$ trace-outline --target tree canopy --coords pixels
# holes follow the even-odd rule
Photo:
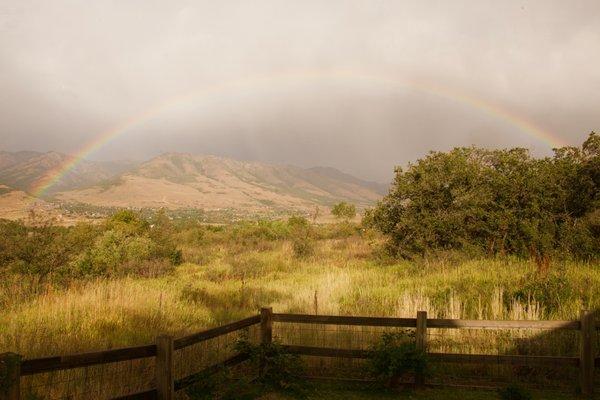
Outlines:
[[[391,248],[396,254],[407,257],[438,250],[455,249],[497,254],[531,255],[539,258],[557,255],[569,255],[581,258],[597,258],[600,253],[600,136],[592,132],[581,147],[566,147],[555,149],[553,157],[533,158],[526,149],[488,150],[474,147],[456,148],[448,152],[434,152],[404,169],[398,167],[391,190],[367,218],[379,229],[389,235]]]

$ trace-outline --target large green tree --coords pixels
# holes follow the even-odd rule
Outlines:
[[[600,137],[592,132],[582,146],[555,149],[555,156],[539,159],[532,157],[526,149],[489,150],[472,147],[455,149],[449,152],[433,152],[405,169],[397,168],[394,182],[389,193],[369,215],[369,220],[390,237],[391,250],[406,257],[438,250],[453,249],[490,253],[506,253],[535,256],[539,262],[552,255],[565,253],[584,258],[599,257],[600,243],[598,238],[600,194]]]

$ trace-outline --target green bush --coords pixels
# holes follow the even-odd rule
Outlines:
[[[331,208],[331,212],[333,216],[337,219],[342,220],[349,220],[353,219],[356,215],[356,209],[355,205],[343,201],[336,204]]]
[[[181,250],[179,249],[174,249],[176,250],[172,251],[169,257],[171,264],[175,266],[181,265],[183,262],[183,254]]]
[[[260,373],[257,382],[262,386],[271,390],[284,391],[299,394],[305,393],[306,388],[305,382],[302,378],[304,374],[304,367],[299,356],[287,352],[284,347],[276,342],[265,344],[253,345],[248,339],[246,331],[240,337],[236,343],[235,348],[238,353],[247,355],[252,363],[260,369]]]
[[[369,364],[370,373],[379,381],[392,386],[398,378],[407,373],[421,374],[425,373],[428,366],[426,352],[417,349],[414,336],[411,332],[403,332],[384,333],[381,338],[372,348],[370,354]]]
[[[292,244],[293,251],[295,258],[305,258],[311,256],[314,252],[314,244],[313,240],[307,237],[300,237],[293,239]]]
[[[289,237],[291,238],[293,253],[296,258],[306,258],[314,253],[314,242],[312,238],[313,234],[313,230],[311,225],[305,217],[296,215],[289,218],[287,222],[289,229]]]
[[[20,222],[4,221],[0,220],[0,268],[7,272],[13,272],[36,275],[45,279],[54,275],[80,253],[91,246],[99,231],[97,227],[82,224],[70,228],[49,225],[35,226],[27,226]]]
[[[160,212],[152,225],[147,222],[138,214],[125,209],[108,218],[103,225],[81,224],[71,227],[49,225],[27,226],[20,222],[0,221],[0,272],[33,275],[60,283],[73,279],[98,276],[119,276],[133,274],[152,276],[169,271],[168,265],[179,265],[183,260],[182,252],[176,247],[174,236],[175,230],[170,221],[164,214]]]
[[[291,231],[298,230],[305,230],[309,228],[310,224],[308,220],[304,217],[299,215],[294,215],[290,217],[289,216],[287,223]]]

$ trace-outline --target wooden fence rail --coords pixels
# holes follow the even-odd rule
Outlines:
[[[592,397],[594,388],[594,367],[600,365],[600,358],[594,356],[593,346],[598,328],[594,324],[594,318],[591,312],[582,309],[580,321],[530,321],[435,319],[428,319],[425,311],[419,311],[416,318],[391,318],[311,315],[307,314],[273,314],[273,321],[288,323],[385,327],[416,328],[415,338],[418,348],[426,350],[426,333],[428,328],[455,329],[518,329],[563,330],[580,331],[580,357],[504,355],[437,353],[427,352],[429,359],[434,362],[480,364],[500,364],[518,366],[551,366],[556,367],[569,366],[580,367],[580,386],[582,394],[587,397]],[[354,358],[363,359],[369,357],[369,351],[365,350],[316,347],[308,346],[287,346],[288,351],[301,355],[342,358]],[[416,376],[417,385],[423,385],[423,376]]]
[[[0,373],[4,366],[9,373],[4,382],[0,382],[0,400],[20,400],[20,377],[70,369],[82,368],[97,365],[155,357],[156,388],[148,391],[126,395],[118,398],[122,400],[148,399],[171,400],[175,391],[180,390],[196,382],[200,377],[208,375],[217,371],[221,368],[235,365],[244,361],[248,358],[242,355],[237,355],[217,364],[211,366],[197,373],[178,380],[174,380],[173,373],[173,352],[177,350],[261,323],[261,315],[257,315],[228,324],[194,334],[175,339],[169,336],[159,336],[155,344],[68,355],[57,356],[33,359],[23,359],[18,355],[11,353],[0,354]]]
[[[600,358],[595,356],[594,344],[599,327],[595,326],[593,314],[582,310],[580,321],[504,321],[480,320],[429,319],[426,312],[419,311],[416,318],[397,318],[333,316],[273,313],[271,308],[262,308],[260,314],[219,327],[175,339],[169,336],[159,336],[155,344],[79,354],[33,359],[22,359],[19,355],[8,353],[0,355],[0,395],[0,400],[20,400],[20,377],[50,372],[152,357],[155,361],[156,387],[152,390],[122,396],[120,400],[146,399],[171,400],[176,392],[204,379],[222,368],[236,365],[248,359],[246,355],[238,354],[186,377],[176,380],[173,373],[174,367],[173,355],[176,351],[201,342],[256,325],[260,325],[260,342],[268,345],[273,339],[273,322],[286,323],[414,328],[417,347],[427,352],[427,330],[431,328],[440,329],[531,329],[580,331],[580,357],[466,354],[428,352],[428,358],[433,362],[476,364],[493,364],[561,367],[565,366],[578,367],[580,371],[580,386],[582,394],[588,397],[592,397],[594,385],[594,367],[600,367]],[[366,359],[370,356],[369,350],[288,345],[282,343],[290,353],[311,356]],[[415,376],[417,385],[424,385],[424,376]],[[261,361],[260,370],[264,367]]]

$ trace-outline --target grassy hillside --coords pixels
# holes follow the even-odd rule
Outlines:
[[[163,208],[174,209],[196,208],[206,210],[232,209],[245,212],[293,210],[312,211],[317,206],[328,206],[340,200],[350,201],[362,207],[373,205],[383,194],[381,185],[363,181],[333,169],[304,169],[292,166],[274,165],[256,162],[247,162],[213,156],[200,156],[170,153],[162,155],[142,164],[138,168],[107,184],[81,190],[67,191],[56,196],[62,201],[82,203],[107,207]]]
[[[40,182],[44,182],[48,174],[53,174],[69,161],[70,156],[55,152],[42,153],[29,151],[21,152],[0,152],[0,183],[22,191],[29,192],[34,191]],[[60,178],[49,190],[49,194],[64,190],[94,185],[111,178],[123,172],[132,166],[130,164],[114,162],[110,163],[85,161],[79,163]]]

